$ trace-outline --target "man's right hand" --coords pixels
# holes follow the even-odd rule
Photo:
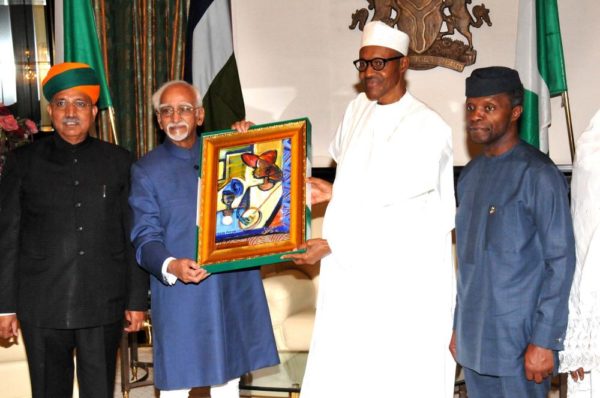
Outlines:
[[[18,337],[18,327],[17,316],[14,314],[10,315],[6,315],[0,316],[0,338],[6,339],[10,339],[12,337]]]
[[[584,374],[585,372],[583,368],[581,367],[574,371],[571,371],[570,374],[572,378],[575,382],[584,380]]]
[[[307,182],[311,184],[311,203],[314,205],[321,203],[330,201],[332,194],[332,184],[325,180],[313,177],[307,178]]]
[[[171,274],[175,275],[177,278],[185,283],[199,283],[210,275],[205,269],[200,267],[196,262],[190,259],[184,258],[172,260],[167,267],[167,271]]]

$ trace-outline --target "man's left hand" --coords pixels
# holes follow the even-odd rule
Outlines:
[[[282,259],[288,259],[292,261],[297,265],[313,265],[327,255],[332,253],[327,240],[319,238],[313,238],[315,239],[310,239],[297,248],[307,250],[302,253],[289,254],[281,256]]]
[[[146,318],[146,313],[143,311],[133,311],[125,310],[125,318],[129,325],[123,330],[130,333],[132,332],[136,332],[141,329]]]
[[[456,337],[454,329],[452,332],[451,339],[449,345],[449,349],[454,360],[458,363],[457,358],[457,354]]]
[[[533,344],[529,344],[525,353],[524,361],[526,378],[531,381],[534,381],[539,384],[548,376],[552,376],[554,367],[554,360],[553,351]]]
[[[231,127],[231,129],[233,129],[239,132],[247,132],[250,128],[251,127],[255,125],[252,121],[241,120],[234,123]]]

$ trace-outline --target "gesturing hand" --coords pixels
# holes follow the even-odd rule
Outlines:
[[[184,258],[172,260],[168,265],[167,271],[172,274],[185,283],[198,283],[200,282],[210,275],[206,270],[202,268],[194,261],[190,259]]]
[[[533,344],[529,344],[525,353],[524,361],[526,377],[529,380],[533,380],[537,383],[541,383],[545,378],[552,375],[554,366],[554,359],[552,350],[537,346]]]

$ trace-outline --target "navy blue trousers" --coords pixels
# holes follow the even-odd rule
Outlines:
[[[550,389],[551,377],[546,378],[539,384],[527,380],[524,373],[522,376],[492,376],[479,374],[473,370],[467,368],[463,368],[465,381],[469,398],[546,398]]]

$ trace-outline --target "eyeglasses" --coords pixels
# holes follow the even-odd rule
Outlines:
[[[380,71],[384,69],[388,61],[396,60],[405,57],[402,55],[398,56],[387,58],[374,58],[370,60],[360,59],[353,61],[354,65],[359,72],[364,72],[370,64],[374,71]]]
[[[180,105],[175,108],[171,106],[165,106],[160,108],[157,112],[160,116],[165,118],[172,117],[176,111],[179,116],[190,116],[194,113],[197,108],[189,105]]]
[[[92,105],[91,103],[84,100],[80,100],[80,99],[72,101],[69,101],[65,99],[59,99],[51,102],[54,107],[62,110],[66,109],[69,105],[73,105],[77,110],[84,110]]]

